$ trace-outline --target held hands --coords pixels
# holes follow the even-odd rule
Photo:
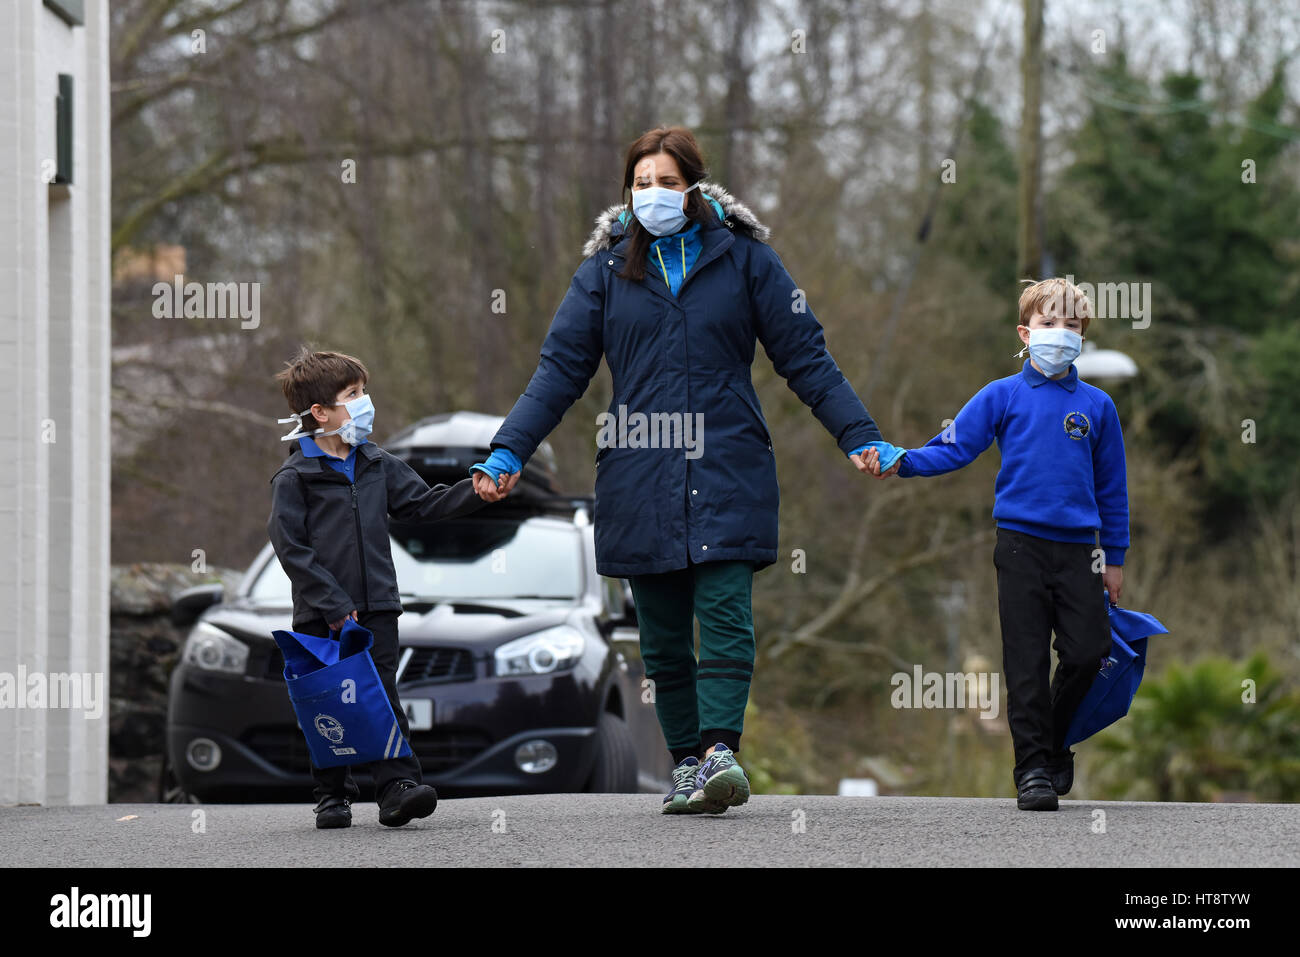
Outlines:
[[[495,502],[505,498],[518,482],[521,472],[514,472],[513,474],[499,473],[497,481],[494,483],[488,475],[480,471],[476,471],[472,478],[474,490],[485,502]]]
[[[506,497],[519,480],[523,463],[509,448],[496,447],[485,462],[476,464],[471,469],[474,490],[485,502],[496,502]]]
[[[1103,586],[1108,594],[1108,599],[1111,604],[1118,604],[1123,585],[1123,566],[1106,565],[1102,573]]]
[[[873,475],[879,479],[883,479],[896,474],[901,464],[901,458],[883,474],[880,469],[879,450],[871,446],[861,453],[850,456],[851,460],[860,471]]]

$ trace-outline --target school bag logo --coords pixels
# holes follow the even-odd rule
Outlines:
[[[344,736],[344,728],[338,720],[326,714],[318,714],[315,719],[315,727],[319,734],[333,744],[340,744]]]
[[[1090,422],[1083,412],[1071,412],[1064,419],[1064,429],[1072,439],[1080,440],[1086,437],[1090,430]]]

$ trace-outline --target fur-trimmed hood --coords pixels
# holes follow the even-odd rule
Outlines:
[[[724,224],[761,242],[767,242],[771,230],[758,220],[754,213],[719,184],[703,181],[699,190],[719,203],[724,212]],[[582,252],[584,258],[613,247],[624,237],[624,225],[618,221],[618,215],[627,209],[627,205],[619,204],[607,207],[595,220],[595,226],[584,246]]]

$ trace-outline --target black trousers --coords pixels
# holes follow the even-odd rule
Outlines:
[[[396,686],[396,673],[398,657],[397,611],[378,612],[358,612],[359,624],[372,632],[374,637],[371,653],[376,669],[399,723],[400,733],[410,742],[409,723],[398,696]],[[372,762],[367,766],[374,778],[377,802],[381,802],[388,787],[403,779],[422,784],[421,767],[415,755]],[[352,776],[350,766],[317,769],[313,762],[312,775],[316,783],[314,795],[318,803],[328,796],[344,796],[355,802],[361,793]],[[294,627],[295,631],[321,637],[329,637],[329,624],[324,619]],[[353,765],[359,768],[367,765]]]
[[[1093,544],[1057,542],[999,528],[994,552],[1003,647],[1003,665],[1007,691],[1007,715],[1015,752],[1014,778],[1018,784],[1025,771],[1046,766],[1053,757],[1064,754],[1064,740],[1070,721],[1098,671],[1100,660],[1109,653],[1111,642],[1110,628],[1101,575],[1093,570]],[[1059,661],[1049,687],[1051,633]]]

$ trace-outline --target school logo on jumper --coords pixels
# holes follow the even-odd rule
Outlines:
[[[1064,419],[1064,429],[1072,439],[1080,440],[1088,435],[1090,428],[1089,420],[1083,412],[1071,412]]]
[[[318,714],[314,722],[316,730],[331,743],[338,744],[342,742],[344,735],[344,728],[338,720],[326,714]]]

